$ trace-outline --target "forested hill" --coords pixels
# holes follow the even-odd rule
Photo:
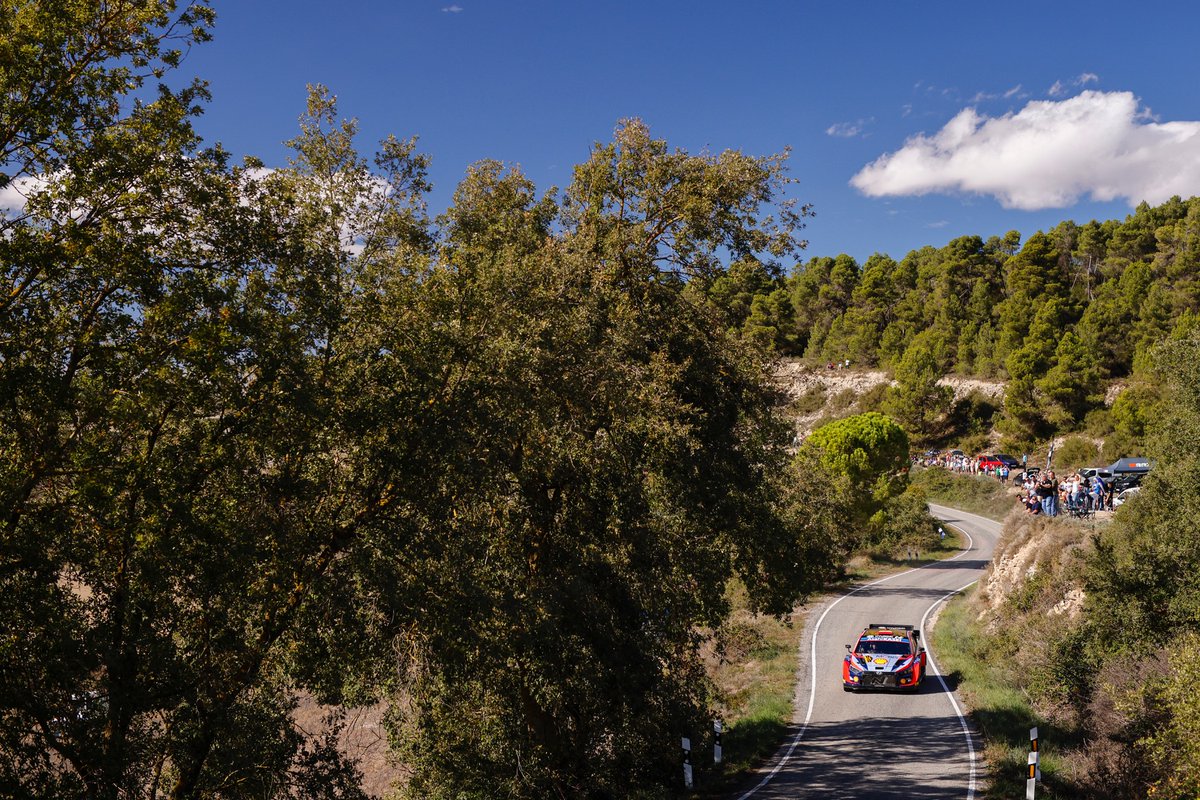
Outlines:
[[[848,255],[812,258],[781,278],[755,262],[740,262],[706,288],[712,298],[728,312],[731,324],[753,337],[772,342],[779,353],[832,361],[849,359],[853,365],[1009,380],[1004,417],[1007,435],[1025,440],[1072,427],[1102,403],[1102,381],[1134,375],[1153,344],[1196,327],[1200,298],[1200,197],[1185,201],[1176,197],[1155,208],[1144,203],[1123,221],[1063,222],[1049,231],[1027,236],[1013,230],[1002,237],[963,236],[940,248],[928,247],[912,251],[900,261],[878,253],[861,265]]]

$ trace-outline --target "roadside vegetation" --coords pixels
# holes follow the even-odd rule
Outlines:
[[[1009,485],[1000,483],[995,477],[984,475],[956,474],[941,468],[916,468],[911,472],[910,481],[915,490],[922,492],[929,502],[950,506],[1001,521],[1017,507]]]
[[[719,700],[715,710],[728,726],[723,738],[724,766],[713,775],[704,775],[705,785],[698,787],[702,794],[716,796],[737,783],[743,773],[775,755],[793,715],[797,661],[808,611],[826,599],[819,594],[809,603],[782,617],[755,613],[748,604],[743,585],[734,582],[729,589],[732,612],[706,645],[706,658]],[[943,540],[936,532],[936,524],[923,518],[904,537],[888,542],[878,542],[849,557],[843,576],[830,585],[837,588],[948,558],[960,552],[964,543],[961,534],[949,527]],[[694,762],[706,768],[710,750],[695,754]]]
[[[985,738],[992,780],[991,798],[1021,797],[1029,726],[1040,727],[1046,797],[1115,800],[1152,797],[1179,800],[1200,796],[1200,751],[1193,734],[1200,726],[1200,706],[1191,685],[1200,657],[1200,601],[1194,577],[1200,569],[1200,504],[1195,491],[1200,472],[1195,446],[1200,428],[1200,336],[1193,335],[1166,343],[1152,353],[1155,372],[1161,376],[1162,415],[1150,424],[1151,450],[1158,463],[1138,497],[1120,508],[1111,522],[1102,525],[1011,514],[992,564],[975,592],[949,604],[932,637],[943,669],[953,674]]]

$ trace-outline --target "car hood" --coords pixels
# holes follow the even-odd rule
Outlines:
[[[871,654],[862,654],[854,653],[850,657],[858,668],[871,672],[891,672],[908,666],[913,659],[913,655]]]

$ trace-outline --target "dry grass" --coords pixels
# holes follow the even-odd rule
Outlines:
[[[363,777],[362,788],[370,796],[380,798],[390,794],[405,781],[407,775],[404,769],[391,758],[387,733],[382,722],[387,708],[383,703],[367,707],[343,709],[345,725],[337,739],[338,750],[346,758],[356,760]],[[305,692],[298,696],[298,705],[293,714],[293,720],[298,730],[311,740],[320,738],[327,729],[327,717],[338,708],[321,705]]]
[[[724,760],[721,785],[770,756],[776,749],[792,716],[797,654],[803,633],[805,608],[799,608],[782,619],[749,611],[745,589],[740,583],[732,582],[729,589],[733,610],[729,618],[710,638],[704,654],[709,674],[718,691],[717,713],[726,722],[727,732],[723,738]]]

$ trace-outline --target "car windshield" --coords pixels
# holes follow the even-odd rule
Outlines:
[[[906,655],[910,653],[910,647],[908,642],[903,640],[868,640],[864,639],[859,641],[857,653],[892,655]]]

